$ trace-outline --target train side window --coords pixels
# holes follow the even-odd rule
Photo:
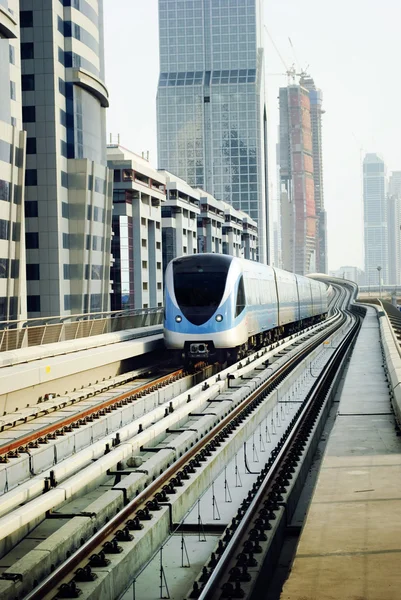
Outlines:
[[[242,275],[239,281],[237,294],[236,307],[236,311],[235,315],[236,317],[244,310],[246,302],[245,297],[245,293],[244,286],[243,277]]]

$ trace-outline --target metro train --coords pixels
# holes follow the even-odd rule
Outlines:
[[[176,258],[168,264],[165,275],[164,338],[166,348],[181,352],[187,367],[200,361],[232,364],[249,352],[324,318],[327,314],[327,286],[321,282],[255,262],[226,255],[207,253]]]

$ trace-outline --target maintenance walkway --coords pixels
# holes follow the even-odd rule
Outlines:
[[[398,600],[401,596],[401,571],[399,567],[401,559],[401,438],[397,437],[396,425],[389,392],[397,383],[390,384],[385,372],[386,360],[382,352],[379,321],[386,318],[373,307],[369,307],[352,355],[341,394],[338,414],[329,440],[319,476],[290,575],[284,586],[281,596],[281,600]],[[389,341],[389,332],[383,330],[383,322],[381,328]]]

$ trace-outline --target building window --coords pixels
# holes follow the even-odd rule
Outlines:
[[[69,217],[69,207],[68,203],[64,202],[62,202],[62,217],[68,219]]]
[[[143,282],[143,290],[146,291],[148,290],[148,284],[147,282]]]
[[[122,172],[123,183],[124,182],[129,181],[133,181],[134,179],[133,170],[131,169],[124,169]]]
[[[11,116],[11,120],[10,121],[12,126],[15,127],[16,127],[17,121],[15,117]]]
[[[34,91],[35,89],[35,75],[33,74],[25,74],[21,76],[21,83],[22,91]]]
[[[161,262],[157,262],[157,270],[161,270]]]
[[[147,243],[146,239],[142,239],[141,242],[142,247],[145,248],[147,247]]]
[[[61,186],[67,188],[68,188],[68,173],[61,171]]]
[[[33,295],[35,296],[29,295],[31,296],[27,296],[27,308],[28,312],[40,312],[40,296],[38,295]]]
[[[9,60],[10,64],[16,65],[15,64],[15,49],[14,47],[10,42],[9,47]]]
[[[9,234],[10,226],[9,221],[2,219],[0,219],[0,239],[7,240],[9,239]]]
[[[35,122],[36,118],[36,113],[35,106],[23,106],[22,109],[22,118],[24,123]]]
[[[40,265],[38,264],[27,264],[26,267],[26,276],[27,280],[39,280],[40,278],[40,271],[39,273]]]
[[[10,183],[4,180],[0,180],[0,200],[6,201],[10,201]]]
[[[103,194],[107,193],[106,192],[106,181],[98,177],[95,177],[95,190],[93,191]]]
[[[33,11],[20,11],[20,28],[31,27],[33,27]]]
[[[15,82],[11,81],[10,82],[10,97],[12,100],[16,100],[16,87]]]
[[[40,312],[40,296],[38,295],[30,295],[32,296],[27,296],[27,308],[28,312]]]
[[[143,306],[143,308],[148,308],[148,304],[146,303],[144,303]]]
[[[141,217],[141,224],[142,226],[146,226],[146,218]]]
[[[26,169],[25,172],[25,186],[36,186],[37,184],[37,170],[35,169]]]
[[[26,232],[25,236],[26,242],[26,249],[35,249],[39,248],[39,234],[36,232]]]
[[[59,77],[58,79],[59,85],[59,92],[64,96],[66,96],[66,85],[64,80]]]
[[[121,170],[117,169],[114,170],[113,181],[116,183],[121,182]]]
[[[66,158],[69,158],[68,153],[68,146],[66,141],[60,140],[60,151],[62,156]]]
[[[19,260],[17,259],[12,259],[11,262],[11,275],[10,273],[11,278],[16,279],[19,277]]]
[[[21,59],[25,60],[28,59],[33,59],[34,57],[34,45],[31,41],[27,43],[21,43],[20,45],[21,55]]]
[[[160,222],[156,222],[156,229],[160,229]]]
[[[103,277],[103,269],[102,265],[92,265],[91,270],[91,279],[94,280],[101,280]]]
[[[19,167],[20,169],[23,165],[23,151],[21,148],[17,147],[16,146],[15,157],[15,166]]]
[[[161,249],[161,243],[160,242],[156,242],[156,247],[157,249]]]
[[[67,233],[63,233],[62,236],[63,244],[63,248],[65,249],[69,249],[70,247],[70,243],[69,234]]]
[[[162,289],[162,285],[161,282],[158,282],[157,285],[157,289],[160,290]]]
[[[8,278],[9,264],[9,260],[5,258],[0,258],[0,279],[3,279]]]
[[[18,222],[14,222],[12,226],[12,241],[19,242],[20,240],[21,224]]]
[[[38,202],[36,201],[25,201],[25,217],[38,217]]]
[[[147,269],[148,263],[147,265],[147,261],[142,261],[142,268]]]

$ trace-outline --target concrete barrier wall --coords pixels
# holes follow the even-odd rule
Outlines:
[[[75,388],[90,386],[94,381],[120,374],[121,361],[163,348],[162,334],[148,336],[142,339],[115,340],[104,344],[104,338],[121,335],[116,333],[103,336],[97,336],[99,345],[87,348],[63,349],[64,345],[71,342],[65,342],[58,344],[60,353],[45,358],[40,357],[36,360],[0,367],[0,416],[7,413],[16,412],[20,409],[36,403],[39,397],[49,393],[62,395],[71,391]],[[87,340],[79,340],[72,343],[93,342],[94,338]],[[26,349],[26,352],[37,349]]]
[[[387,369],[387,373],[389,380],[392,399],[392,404],[396,420],[399,426],[401,426],[401,357],[399,347],[395,337],[394,336],[391,325],[385,313],[381,310],[375,307],[378,312],[379,318],[381,341]]]

